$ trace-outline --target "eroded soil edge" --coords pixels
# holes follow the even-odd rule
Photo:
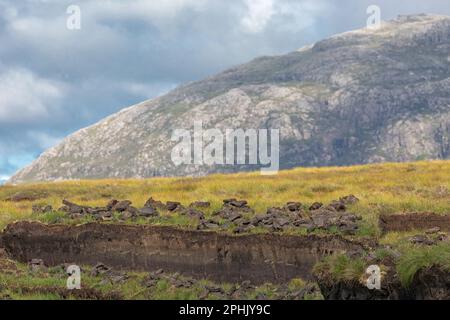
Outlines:
[[[222,282],[238,282],[249,280],[256,284],[268,282],[281,283],[294,278],[312,279],[312,268],[322,257],[336,252],[361,251],[364,245],[336,236],[291,236],[272,234],[266,234],[234,236],[213,232],[181,230],[170,227],[109,224],[94,223],[76,226],[62,225],[46,225],[36,222],[23,221],[8,225],[0,237],[0,244],[12,258],[22,262],[27,262],[35,258],[43,259],[47,265],[51,266],[63,263],[75,263],[81,265],[91,265],[102,262],[120,270],[152,271],[161,268],[169,272],[174,272],[200,279],[204,278]]]

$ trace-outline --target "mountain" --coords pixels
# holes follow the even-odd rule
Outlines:
[[[125,109],[69,136],[61,143],[45,152],[29,166],[21,170],[8,181],[12,183],[66,179],[198,175],[256,169],[248,166],[226,166],[174,165],[170,157],[175,142],[170,140],[174,129],[181,128],[192,129],[194,120],[202,120],[204,128],[280,128],[280,167],[346,165],[390,161],[406,161],[422,159],[450,159],[450,16],[422,15],[399,16],[396,20],[383,23],[380,29],[363,29],[337,35],[283,56],[261,57],[204,80],[184,85],[163,96]]]

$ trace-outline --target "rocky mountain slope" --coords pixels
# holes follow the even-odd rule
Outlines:
[[[227,172],[257,169],[253,167],[241,166],[174,165],[170,158],[172,149],[176,142],[171,141],[173,130],[180,128],[192,129],[194,119],[202,119],[204,128],[217,128],[223,130],[227,128],[280,128],[280,167],[342,165],[387,161],[405,161],[421,159],[450,159],[450,17],[430,15],[400,16],[397,20],[384,23],[379,30],[364,29],[337,35],[283,56],[262,57],[204,80],[184,85],[161,97],[130,107],[68,137],[60,144],[48,150],[29,166],[23,169],[10,179],[11,183],[65,179],[119,177],[139,177],[183,175],[201,175],[216,172]]]

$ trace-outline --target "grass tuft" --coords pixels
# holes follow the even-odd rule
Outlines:
[[[428,268],[432,266],[437,266],[447,271],[450,271],[450,244],[446,243],[434,246],[426,247],[411,248],[404,253],[397,264],[397,272],[401,282],[404,287],[409,287],[411,284],[415,275],[419,270]]]

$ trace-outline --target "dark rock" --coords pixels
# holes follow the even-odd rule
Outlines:
[[[132,206],[129,206],[125,212],[123,213],[125,214],[129,214],[133,217],[135,217],[139,215],[139,210],[136,208]]]
[[[346,206],[344,202],[336,200],[335,200],[331,202],[330,205],[332,207],[337,211],[342,212],[340,211],[344,211],[346,210]]]
[[[29,263],[30,270],[33,272],[37,272],[46,270],[46,267],[44,261],[41,259],[32,259]]]
[[[149,207],[162,210],[166,210],[166,206],[160,201],[154,200],[152,197],[148,199],[144,205],[144,207]]]
[[[62,202],[64,206],[62,209],[64,211],[70,214],[81,214],[85,213],[85,208],[74,203],[72,203],[66,200],[63,200]]]
[[[332,224],[330,220],[332,219],[329,214],[322,212],[323,213],[318,213],[313,215],[312,217],[312,221],[315,227],[321,229],[325,229],[329,228],[331,224]]]
[[[311,225],[312,223],[313,222],[309,219],[298,219],[293,222],[293,224],[294,226],[299,227],[307,227]]]
[[[232,213],[228,216],[228,220],[232,222],[234,222],[242,218],[243,217],[242,214],[238,213]]]
[[[260,226],[258,225],[262,224],[263,220],[264,220],[265,216],[261,215],[257,215],[255,216],[250,220],[250,224],[252,224],[254,226]]]
[[[149,288],[154,286],[163,278],[164,270],[162,269],[157,270],[157,271],[149,273],[149,275],[145,278],[143,283],[144,285],[145,286]]]
[[[266,213],[267,215],[271,215],[276,216],[283,215],[285,214],[285,210],[281,208],[273,207],[272,208],[268,208]]]
[[[37,205],[33,205],[32,208],[32,213],[35,214],[43,214],[48,213],[53,211],[53,210],[52,206],[48,205],[43,206]]]
[[[111,211],[104,207],[100,207],[94,208],[86,207],[85,210],[86,213],[94,215],[101,215],[106,214],[104,213]]]
[[[309,208],[310,211],[312,211],[320,209],[323,205],[322,203],[318,202],[314,202]]]
[[[270,226],[274,224],[275,217],[272,215],[266,215],[263,220],[262,222],[264,226]]]
[[[246,280],[244,281],[240,284],[239,288],[246,290],[254,290],[255,288],[251,283],[249,280]]]
[[[197,230],[205,230],[216,229],[220,228],[220,224],[217,222],[213,220],[209,220],[207,221],[203,221],[197,226]]]
[[[178,276],[177,275],[173,275],[175,276],[169,279],[171,284],[176,288],[191,288],[195,283],[193,279],[186,279],[178,278]]]
[[[435,228],[431,228],[425,231],[426,234],[436,234],[440,232],[441,230],[441,228],[439,227],[433,227]]]
[[[232,231],[236,234],[240,234],[248,232],[253,228],[254,228],[254,226],[247,224],[248,225],[241,224]]]
[[[164,274],[164,269],[159,269],[157,270],[152,274],[158,275],[160,275]]]
[[[205,217],[204,213],[200,211],[193,208],[186,208],[188,209],[183,209],[181,212],[182,215],[186,215],[192,218],[198,219],[200,220],[204,220],[205,218]]]
[[[106,212],[102,213],[96,216],[101,219],[99,220],[106,221],[110,221],[113,219],[113,215],[112,212]]]
[[[275,223],[280,226],[282,227],[286,226],[290,224],[290,221],[287,219],[283,218],[279,218],[274,221],[274,223]]]
[[[132,202],[128,200],[124,200],[117,203],[116,204],[113,208],[112,211],[122,212],[125,211],[131,206]]]
[[[109,211],[113,210],[113,208],[117,205],[118,201],[114,199],[110,200],[106,206],[106,209]]]
[[[339,231],[340,231],[345,234],[353,235],[356,234],[357,230],[358,230],[358,226],[357,224],[353,222],[348,221],[346,222],[340,222],[338,226]]]
[[[99,263],[95,265],[91,271],[90,275],[94,277],[101,275],[106,274],[112,271],[112,268],[109,267],[102,263]]]
[[[208,298],[209,294],[210,294],[208,290],[204,289],[200,294],[198,297],[199,300],[206,300]]]
[[[210,293],[214,293],[225,294],[225,293],[224,289],[218,286],[205,286],[205,289]]]
[[[196,230],[197,230],[201,231],[206,230],[212,229],[217,226],[212,224],[207,224],[207,223],[203,221],[201,222],[197,225]]]
[[[224,204],[239,208],[242,208],[247,206],[247,201],[245,200],[227,199],[222,201],[224,202]]]
[[[225,219],[229,219],[230,217],[236,213],[242,214],[247,213],[253,213],[254,211],[248,206],[247,205],[247,201],[243,200],[244,201],[238,201],[235,199],[226,199],[228,200],[224,200],[224,204],[222,208],[218,211],[214,213],[213,214],[213,215],[217,215]]]
[[[285,207],[288,210],[292,212],[301,211],[302,209],[302,204],[298,202],[288,202]]]
[[[266,295],[262,293],[258,293],[256,297],[256,300],[263,300],[261,301],[265,300],[269,300],[268,299]]]
[[[355,196],[351,194],[347,196],[341,197],[339,201],[341,202],[345,205],[352,205],[359,202],[359,199]]]
[[[130,278],[127,273],[121,272],[110,272],[108,275],[108,279],[114,284],[119,283],[123,283],[127,281]]]
[[[411,243],[419,245],[435,245],[436,243],[437,242],[431,239],[426,236],[422,235],[418,235],[411,237],[409,240]]]
[[[424,268],[420,270],[415,274],[410,287],[413,288],[413,294],[412,298],[416,300],[450,300],[450,273],[442,268],[436,266],[432,266],[428,268]]]
[[[153,207],[150,207],[148,206],[143,208],[138,211],[139,216],[146,217],[154,217],[159,216],[159,214],[157,210]]]
[[[133,210],[130,211],[128,208],[127,210],[121,213],[120,218],[122,220],[126,220],[134,218],[138,216],[139,214],[139,210],[136,209],[136,212]]]
[[[197,201],[192,203],[188,206],[190,207],[195,208],[209,208],[210,206],[210,202]]]
[[[284,231],[284,228],[278,224],[274,222],[273,225],[270,226],[270,231],[273,232],[280,232]]]
[[[446,241],[448,239],[448,235],[445,233],[441,232],[437,235],[436,240],[439,241]]]
[[[175,211],[180,205],[181,207],[181,203],[177,202],[173,202],[169,201],[166,203],[166,207],[168,211]]]

